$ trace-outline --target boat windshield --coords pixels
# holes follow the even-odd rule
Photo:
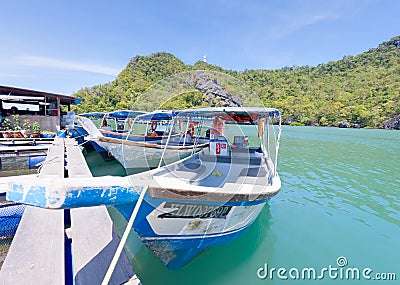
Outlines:
[[[107,131],[123,133],[129,131],[131,124],[135,117],[145,114],[146,112],[135,111],[125,110],[119,110],[104,114],[104,115],[98,123],[94,122],[97,126],[103,130]]]
[[[99,112],[91,112],[89,113],[85,113],[79,114],[79,116],[87,118],[91,120],[97,128],[99,128],[101,127],[101,123],[105,115],[105,113]]]
[[[173,120],[177,113],[173,111],[154,111],[156,112],[148,113],[143,115],[137,116],[134,120],[130,121],[130,128],[129,133],[136,136],[159,137],[169,136],[169,133],[175,134],[180,133],[176,126],[174,127]]]
[[[278,110],[269,108],[242,108],[214,108],[194,109],[180,112],[177,116],[176,123],[182,131],[184,128],[186,133],[190,133],[195,138],[205,138],[209,139],[210,145],[210,151],[218,155],[229,155],[235,152],[246,150],[256,151],[263,154],[264,157],[270,159],[276,165],[280,128],[280,113]],[[221,143],[226,148],[217,149]]]

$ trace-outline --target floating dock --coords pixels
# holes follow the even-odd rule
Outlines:
[[[67,210],[55,210],[45,209],[28,206],[24,213],[6,258],[0,272],[1,284],[101,284],[120,241],[115,231],[105,206],[100,206]],[[39,174],[39,178],[54,178],[93,177],[80,149],[71,138],[56,138],[49,149],[46,159]],[[123,251],[108,284],[141,284],[134,273],[127,257]]]
[[[35,154],[35,152],[42,154],[46,154],[47,151],[52,144],[55,138],[0,138],[0,157],[18,156],[25,156]]]
[[[0,138],[0,171],[13,171],[17,169],[21,170],[24,169],[32,169],[37,168],[40,163],[43,162],[47,154],[47,152],[54,140],[54,138]],[[2,176],[1,172],[0,176]]]

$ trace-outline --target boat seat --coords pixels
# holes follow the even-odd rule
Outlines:
[[[203,165],[195,163],[188,163],[186,164],[181,164],[175,169],[170,174],[179,179],[183,179],[191,181],[199,179],[200,176],[203,175],[207,168]]]
[[[223,156],[209,155],[201,154],[200,159],[204,161],[208,161],[224,163],[232,163],[254,165],[260,165],[262,161],[262,157],[251,156],[247,155],[243,156],[235,156],[237,155],[229,156]]]
[[[199,169],[202,165],[199,163],[191,162],[187,163],[183,162],[182,165],[184,165],[184,167],[192,171],[195,171]]]
[[[252,147],[235,147],[235,145],[233,145],[232,147],[231,145],[231,150],[232,154],[241,153],[245,153],[258,154],[256,153],[262,154],[262,152],[261,147],[256,148]]]
[[[247,184],[265,186],[266,186],[272,183],[268,176],[266,177],[253,177],[245,176],[241,176],[237,179],[236,183],[241,184]]]
[[[236,182],[237,183],[244,184],[248,184],[259,185],[264,186],[270,184],[270,179],[271,171],[267,171],[265,168],[261,167],[257,167],[255,168],[246,168],[242,170]]]
[[[263,167],[255,167],[251,168],[245,168],[240,172],[239,176],[259,177],[265,177],[267,174],[267,172],[265,168]]]

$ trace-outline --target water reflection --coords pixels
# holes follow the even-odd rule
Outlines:
[[[284,128],[285,137],[282,146],[280,164],[280,173],[285,189],[284,193],[296,193],[296,199],[299,203],[306,204],[313,203],[320,206],[324,205],[339,211],[353,212],[355,208],[361,211],[357,220],[367,224],[368,215],[373,215],[400,226],[399,204],[398,199],[393,199],[393,192],[398,190],[398,183],[395,178],[400,172],[400,145],[394,138],[397,133],[387,132],[381,130],[341,130],[330,128],[297,128],[293,131],[289,128]]]
[[[243,269],[247,265],[254,264],[250,261],[258,255],[260,260],[265,260],[265,255],[273,255],[274,243],[270,235],[270,228],[273,221],[269,205],[267,204],[253,224],[243,236],[232,242],[221,246],[212,247],[181,269],[177,271],[173,271],[169,270],[143,245],[135,232],[132,230],[128,242],[133,242],[137,244],[130,248],[128,254],[130,256],[132,264],[143,284],[160,284],[161,279],[163,284],[228,284],[232,276],[233,272]],[[126,220],[122,224],[118,223],[117,228],[120,232],[126,224]],[[262,252],[256,252],[260,248],[262,244],[267,244],[268,248],[264,246]],[[115,217],[117,215],[111,207],[108,212]],[[152,274],[152,272],[157,272],[157,274]],[[223,282],[226,279],[228,283]],[[248,270],[255,270],[253,268]]]
[[[341,130],[334,128],[284,127],[278,168],[282,182],[282,188],[279,194],[272,199],[246,234],[234,242],[208,250],[179,271],[170,271],[151,253],[140,243],[133,251],[133,266],[144,284],[295,284],[310,284],[310,281],[272,280],[261,280],[257,278],[256,270],[266,262],[271,266],[290,268],[294,266],[299,268],[312,266],[318,268],[334,264],[338,256],[346,256],[352,266],[369,267],[376,272],[396,272],[399,252],[400,220],[399,188],[400,156],[399,132],[388,132],[377,130]],[[325,280],[320,284],[337,284],[338,280]],[[344,283],[341,279],[340,284],[364,284],[353,280]],[[103,173],[108,174],[103,165]]]

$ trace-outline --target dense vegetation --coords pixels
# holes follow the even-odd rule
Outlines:
[[[186,65],[180,60],[168,53],[158,53],[148,56],[137,56],[131,59],[127,66],[114,81],[107,84],[82,89],[74,95],[84,98],[83,102],[75,107],[76,113],[95,111],[109,111],[119,109],[130,109],[134,100],[154,83],[164,78],[180,72],[195,70],[212,70],[226,73],[239,79],[252,88],[262,99],[265,106],[276,107],[282,111],[284,122],[288,123],[295,122],[308,125],[337,125],[339,121],[345,120],[363,127],[382,127],[387,120],[400,113],[400,35],[363,53],[355,56],[345,56],[340,60],[312,67],[308,66],[295,66],[274,70],[246,70],[242,72],[226,70],[220,67],[202,62],[197,62],[192,66]],[[165,104],[162,108],[187,108],[195,106],[204,105],[204,97],[197,93],[185,94]]]

